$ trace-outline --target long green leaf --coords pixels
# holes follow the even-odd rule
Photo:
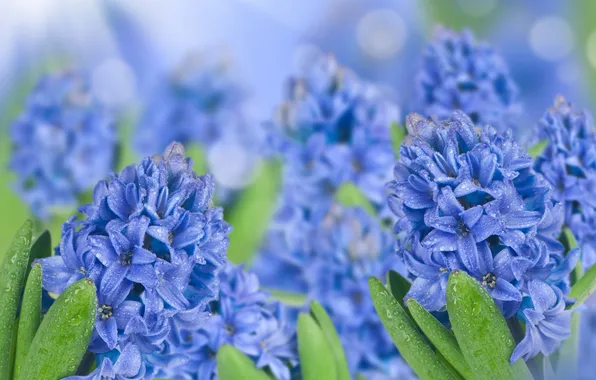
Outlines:
[[[571,309],[574,309],[583,304],[596,290],[596,265],[590,268],[573,286],[568,296],[575,299],[574,305],[572,305]]]
[[[519,360],[511,366],[510,361],[511,355],[515,347],[515,342],[506,322],[492,298],[480,284],[473,278],[461,271],[455,271],[450,275],[447,286],[447,308],[454,333],[460,348],[468,364],[476,379],[516,379],[531,379],[531,375],[524,361]]]
[[[267,229],[275,208],[281,171],[279,163],[274,161],[262,163],[256,181],[244,190],[234,208],[226,218],[229,223],[234,227],[230,235],[230,243],[228,251],[228,259],[232,262],[237,264],[250,261],[260,244]]]
[[[85,278],[73,284],[62,293],[44,317],[32,342],[28,353],[20,373],[19,380],[43,379],[59,379],[69,376],[74,375],[87,349],[92,333],[95,319],[97,304],[96,289],[92,280]]]
[[[404,300],[411,286],[411,284],[408,280],[398,273],[392,270],[387,272],[387,285],[391,293],[395,297],[402,307],[406,307]],[[409,312],[407,308],[405,310]]]
[[[335,359],[330,344],[319,326],[309,314],[301,313],[298,318],[297,326],[298,348],[303,380],[314,380],[327,379],[332,380],[337,379],[337,371]]]
[[[41,264],[36,263],[30,272],[25,286],[18,327],[14,364],[13,367],[13,377],[18,378],[20,372],[32,341],[39,326],[41,319],[42,283],[42,271]]]
[[[33,223],[28,219],[20,228],[15,236],[7,253],[4,257],[0,267],[0,379],[8,379],[11,368],[11,346],[13,339],[16,314],[28,267]]]
[[[415,300],[411,298],[407,300],[407,305],[412,316],[422,331],[436,348],[455,369],[466,379],[475,379],[465,359],[462,354],[455,337],[452,333],[431,314]]]
[[[240,351],[231,345],[225,345],[220,347],[217,354],[217,364],[218,378],[221,380],[237,380],[241,379],[262,380],[271,380],[271,377],[267,375],[264,371],[257,369],[253,361]]]
[[[404,309],[389,291],[377,278],[371,277],[369,280],[369,286],[372,299],[378,315],[393,341],[403,357],[421,379],[455,379],[449,369],[442,363],[440,359],[413,322]]]
[[[337,371],[337,380],[350,380],[350,375],[349,368],[343,347],[334,325],[328,314],[326,312],[324,308],[318,302],[313,301],[310,306],[310,310],[313,317],[320,327],[330,346],[335,359],[335,364]]]

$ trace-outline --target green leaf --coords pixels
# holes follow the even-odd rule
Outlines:
[[[86,351],[91,338],[95,319],[97,304],[96,289],[92,280],[85,278],[73,284],[63,292],[49,310],[43,319],[33,340],[18,379],[22,380],[39,379],[58,379],[69,376],[74,375]]]
[[[575,302],[571,307],[572,310],[583,304],[590,296],[596,289],[596,265],[590,268],[572,287],[568,297],[575,299]]]
[[[14,238],[8,251],[0,265],[0,379],[8,379],[11,368],[10,358],[11,346],[15,327],[14,324],[28,266],[32,232],[33,225],[32,221],[27,220],[18,231]]]
[[[320,327],[331,348],[335,361],[335,365],[337,372],[337,380],[350,380],[350,374],[348,364],[342,344],[332,321],[325,310],[322,305],[315,301],[312,301],[310,307],[311,314]]]
[[[298,318],[297,326],[298,346],[302,375],[303,380],[337,379],[337,371],[335,358],[329,343],[320,327],[310,315],[305,313],[301,313]]]
[[[18,327],[16,344],[15,357],[13,368],[13,377],[17,379],[22,367],[25,363],[25,359],[32,341],[39,326],[41,319],[42,285],[42,268],[40,263],[36,263],[30,272],[25,286]]]
[[[471,370],[475,375],[477,379],[531,379],[531,375],[524,361],[520,360],[510,366],[510,359],[515,346],[515,342],[505,320],[492,298],[482,286],[473,278],[461,271],[453,271],[449,277],[447,288],[447,308],[454,333],[460,348]]]
[[[411,286],[411,284],[408,280],[398,273],[392,270],[391,270],[386,274],[387,280],[387,285],[391,293],[405,310],[409,313],[408,309],[404,308],[406,307],[404,300]]]
[[[544,150],[547,146],[548,146],[549,142],[548,140],[542,140],[537,143],[528,149],[528,151],[529,155],[533,158],[537,158]]]
[[[51,236],[48,230],[44,230],[39,236],[33,243],[31,247],[29,261],[30,266],[35,260],[44,258],[48,257],[52,255]]]
[[[230,243],[228,251],[228,259],[235,264],[249,262],[261,243],[275,209],[278,189],[281,173],[281,168],[279,162],[273,161],[262,162],[256,181],[244,190],[235,206],[225,218],[233,227],[230,237]]]
[[[453,367],[466,379],[475,379],[466,361],[461,352],[454,335],[431,314],[414,299],[409,298],[406,302],[412,316],[422,331],[436,348]]]
[[[370,215],[375,216],[376,212],[373,206],[369,200],[365,196],[362,192],[354,183],[348,182],[343,182],[337,190],[335,195],[335,199],[341,204],[348,207],[361,207]]]
[[[272,298],[286,305],[296,307],[301,307],[305,305],[307,301],[307,298],[305,294],[290,292],[283,291],[272,289],[266,288],[264,290],[270,293]]]
[[[419,377],[424,380],[445,379],[456,379],[448,368],[443,364],[441,360],[420,332],[415,324],[408,315],[404,309],[389,291],[377,278],[371,277],[369,280],[369,287],[374,306],[385,328],[403,357],[408,363]]]
[[[240,351],[231,345],[225,345],[220,347],[217,354],[217,364],[218,378],[221,380],[236,380],[240,379],[263,380],[271,380],[271,377],[267,375],[264,371],[257,369],[253,361]]]

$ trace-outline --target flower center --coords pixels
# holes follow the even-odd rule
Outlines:
[[[112,317],[113,313],[113,309],[112,306],[111,306],[103,304],[98,309],[99,316],[101,320],[106,320],[111,317]]]
[[[459,235],[464,236],[464,237],[469,235],[470,233],[470,231],[468,227],[464,222],[465,221],[460,220],[459,222],[458,220],[458,225],[457,227]]]
[[[497,277],[493,274],[489,272],[490,273],[486,273],[482,278],[482,284],[483,286],[487,286],[492,289],[494,289],[496,286],[496,281]]]
[[[123,266],[129,266],[133,263],[132,262],[133,253],[129,251],[124,253],[120,256],[120,261]]]

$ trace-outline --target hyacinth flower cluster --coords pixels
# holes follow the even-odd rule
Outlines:
[[[247,108],[247,92],[233,75],[228,60],[217,54],[210,55],[196,53],[189,56],[178,65],[173,72],[158,85],[155,92],[147,99],[145,109],[137,128],[134,137],[137,150],[144,155],[160,152],[173,141],[177,141],[188,147],[199,146],[205,150],[208,171],[214,176],[217,186],[219,201],[224,201],[231,191],[246,186],[252,179],[251,173],[259,159],[265,136],[260,124],[251,121]]]
[[[508,68],[502,57],[487,44],[476,41],[471,31],[465,30],[459,33],[440,27],[436,29],[433,41],[426,47],[416,81],[418,108],[422,114],[443,119],[448,118],[453,110],[461,110],[469,116],[476,125],[489,124],[501,133],[514,126],[515,118],[520,114],[521,108],[517,98],[518,91],[516,85],[510,76]]]
[[[145,158],[140,164],[128,166],[118,174],[111,174],[109,180],[99,182],[94,191],[94,203],[81,207],[82,219],[71,218],[63,227],[63,235],[55,256],[41,260],[43,271],[43,288],[49,292],[60,295],[71,283],[85,277],[94,281],[97,289],[98,306],[92,339],[88,351],[97,354],[98,368],[89,378],[103,378],[132,379],[147,378],[187,361],[188,357],[175,351],[185,329],[194,329],[209,316],[208,305],[217,296],[218,272],[226,262],[225,252],[228,244],[229,225],[223,220],[221,208],[214,207],[211,200],[214,190],[213,180],[209,175],[199,176],[192,171],[192,161],[184,157],[184,149],[180,144],[174,143],[166,149],[164,155]]]
[[[500,134],[490,126],[476,127],[471,119],[461,111],[455,111],[449,119],[442,121],[426,119],[414,114],[407,118],[408,140],[402,144],[400,158],[394,169],[395,178],[388,186],[390,207],[399,219],[394,230],[399,233],[399,252],[405,262],[412,284],[407,296],[415,299],[429,311],[443,311],[446,305],[446,285],[449,274],[455,271],[464,271],[479,281],[492,297],[506,319],[515,318],[525,323],[526,334],[512,354],[512,363],[522,357],[526,360],[539,354],[550,355],[570,333],[571,312],[565,309],[568,303],[569,275],[578,260],[579,250],[573,248],[565,257],[563,245],[557,241],[563,220],[562,204],[553,202],[551,186],[533,169],[532,158],[511,139],[510,133]]]
[[[569,227],[580,244],[582,252],[582,263],[585,269],[591,267],[596,261],[596,201],[595,185],[596,181],[596,133],[591,115],[586,111],[578,109],[560,95],[555,100],[553,107],[548,110],[538,124],[535,139],[547,142],[546,148],[536,160],[534,167],[552,186],[553,198],[564,206],[565,225]]]
[[[10,136],[13,150],[9,166],[17,174],[15,189],[37,218],[48,219],[56,209],[75,207],[82,194],[92,189],[95,184],[112,170],[116,151],[116,133],[114,120],[110,113],[92,94],[87,77],[83,73],[69,71],[53,75],[47,75],[41,78],[27,100],[25,108],[20,116],[10,127]]]
[[[221,346],[228,344],[232,345],[254,360],[257,367],[267,369],[276,379],[287,380],[291,378],[291,368],[297,365],[297,349],[294,328],[284,322],[284,315],[282,307],[278,302],[271,301],[269,294],[261,290],[258,278],[254,273],[244,271],[242,266],[227,264],[219,275],[220,286],[218,296],[209,305],[210,317],[198,328],[184,330],[181,335],[182,339],[171,349],[178,354],[186,355],[189,359],[186,363],[171,370],[165,370],[160,373],[160,377],[177,378],[212,379],[216,377],[216,354]]]
[[[287,99],[278,107],[276,118],[269,124],[271,145],[280,153],[284,162],[284,195],[292,202],[304,206],[326,209],[335,192],[342,183],[349,182],[354,183],[373,204],[382,206],[384,202],[384,184],[388,178],[395,155],[392,147],[390,127],[398,121],[399,114],[397,106],[387,99],[380,90],[373,85],[362,80],[346,68],[339,65],[333,56],[325,55],[316,58],[301,76],[290,78],[286,89]]]

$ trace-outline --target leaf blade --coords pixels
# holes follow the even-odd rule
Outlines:
[[[15,320],[22,290],[28,266],[33,224],[29,219],[20,228],[13,239],[10,247],[4,257],[0,266],[0,379],[8,379],[11,369],[11,357],[10,353],[13,340],[15,324]]]
[[[331,319],[321,304],[315,301],[312,301],[310,307],[311,314],[320,327],[328,342],[334,355],[337,372],[337,380],[350,380],[350,373],[344,349],[336,329]]]
[[[465,379],[475,379],[459,347],[455,337],[452,333],[431,314],[415,300],[410,297],[406,302],[411,315],[423,332],[442,355]]]
[[[297,328],[298,342],[298,348],[302,372],[303,380],[337,379],[337,371],[334,358],[331,352],[331,347],[321,329],[315,321],[309,314],[301,313],[298,318]]]
[[[52,255],[51,236],[49,230],[44,230],[37,238],[32,244],[30,252],[29,264],[31,265],[35,260],[44,258],[48,257]]]
[[[376,278],[371,277],[369,280],[369,287],[374,306],[385,328],[403,357],[421,379],[455,379],[449,369],[445,366],[417,328],[406,312],[385,286]]]
[[[257,369],[253,361],[240,351],[231,345],[224,345],[219,348],[216,358],[217,362],[218,378],[222,380],[250,379],[261,380],[271,380],[271,377],[267,375],[264,371]]]
[[[41,319],[42,285],[42,269],[41,264],[36,263],[31,270],[26,282],[19,320],[13,369],[13,377],[18,378],[28,352],[32,341],[39,326]]]
[[[568,296],[576,300],[574,304],[569,308],[572,310],[583,304],[596,290],[596,265],[593,266],[582,276],[579,279],[572,287]]]
[[[491,297],[477,281],[464,272],[455,270],[449,277],[447,288],[447,308],[454,333],[462,353],[472,372],[479,379],[532,379],[531,375],[524,361],[519,360],[511,366],[510,361],[511,355],[515,347],[515,342],[505,320]]]
[[[97,305],[96,289],[92,280],[85,278],[74,283],[62,293],[51,307],[43,319],[32,342],[25,361],[26,365],[22,369],[18,379],[22,380],[35,379],[56,379],[74,375],[86,351],[92,335]]]
[[[392,270],[387,272],[387,284],[390,291],[394,297],[395,297],[402,307],[407,307],[404,300],[412,284],[405,278],[398,273]],[[407,308],[405,310],[409,312]]]

